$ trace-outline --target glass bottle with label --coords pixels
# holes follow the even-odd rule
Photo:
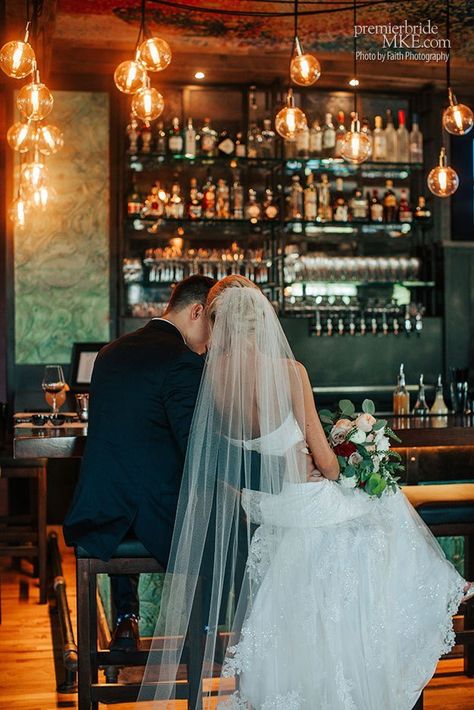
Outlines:
[[[172,186],[171,194],[167,203],[166,208],[166,213],[168,218],[175,219],[182,219],[184,212],[184,206],[182,198],[180,192],[180,186],[178,182],[174,182]]]
[[[270,220],[276,219],[278,217],[279,211],[278,207],[274,200],[274,196],[273,191],[270,187],[265,190],[265,196],[263,206],[263,210],[264,218]]]
[[[202,216],[207,219],[211,219],[215,218],[216,214],[216,187],[213,181],[212,175],[209,173],[205,184],[203,188],[202,209]]]
[[[144,205],[143,200],[135,184],[134,183],[132,189],[130,192],[127,199],[127,211],[128,215],[136,215],[140,214],[142,210]]]
[[[386,135],[382,125],[382,116],[375,116],[375,125],[373,133],[373,161],[382,161],[382,162],[387,160],[387,152]]]
[[[343,181],[343,177],[338,177],[336,180],[336,190],[334,194],[333,203],[333,221],[342,222],[348,222],[348,204],[344,196]]]
[[[309,151],[310,157],[320,157],[322,152],[322,130],[320,125],[319,120],[315,119],[310,129],[309,138]]]
[[[244,215],[243,211],[244,201],[244,194],[243,187],[240,181],[240,175],[237,173],[233,182],[232,187],[232,215],[234,219],[243,219]]]
[[[413,212],[409,204],[406,189],[401,189],[400,194],[400,200],[398,212],[398,218],[400,223],[411,223],[413,220]]]
[[[387,162],[397,162],[397,134],[394,126],[393,117],[391,110],[387,108],[386,115],[387,116],[386,123],[385,133],[386,151],[386,158]]]
[[[189,198],[187,210],[187,214],[189,218],[194,219],[200,219],[202,215],[202,202],[203,196],[200,192],[198,187],[197,178],[191,178],[190,185]]]
[[[293,175],[290,191],[288,198],[288,218],[292,220],[298,220],[303,219],[303,188],[300,181],[300,177],[297,175]]]
[[[405,110],[399,110],[398,113],[397,144],[397,162],[404,163],[408,163],[410,159],[410,152],[409,147],[410,143],[408,131],[406,127]]]
[[[204,123],[200,131],[199,136],[200,154],[206,157],[212,157],[216,155],[217,149],[217,133],[211,126],[210,120],[208,117],[204,119]]]
[[[225,179],[219,179],[218,181],[216,195],[216,214],[217,218],[222,219],[230,219],[230,203],[229,188]]]
[[[369,213],[371,222],[379,223],[383,223],[384,213],[384,209],[382,204],[378,196],[378,190],[374,188],[372,195],[370,199],[370,209]]]
[[[368,216],[368,200],[364,197],[360,188],[355,188],[349,201],[349,213],[350,219],[355,221],[362,220],[366,220]]]
[[[406,386],[403,362],[400,366],[399,374],[397,380],[397,385],[393,395],[393,413],[398,416],[408,415],[410,412],[410,395],[406,387]]]
[[[296,137],[296,150],[297,156],[306,159],[309,157],[309,129],[307,124],[303,129],[297,132]]]
[[[418,203],[415,209],[415,219],[420,221],[429,220],[431,217],[431,211],[427,205],[425,197],[420,195],[418,198]]]
[[[235,148],[235,144],[228,131],[225,129],[219,134],[218,144],[217,146],[219,155],[221,155],[225,157],[229,157],[233,155]]]
[[[165,213],[165,209],[168,198],[166,191],[162,188],[159,181],[156,181],[152,187],[145,201],[142,214],[145,216],[162,217]]]
[[[188,118],[187,126],[185,133],[185,157],[191,159],[196,158],[196,132],[194,128],[192,118]]]
[[[180,128],[179,121],[179,117],[174,117],[172,121],[172,125],[169,131],[168,138],[168,149],[171,156],[175,157],[179,157],[183,155],[183,149],[184,145],[183,136]]]
[[[155,134],[155,150],[158,156],[165,156],[167,151],[167,147],[166,134],[164,130],[164,126],[163,121],[158,121]]]
[[[285,139],[283,148],[284,152],[284,157],[287,161],[296,158],[297,154],[296,144],[296,140],[291,141]]]
[[[235,144],[235,157],[246,157],[246,146],[244,136],[242,132],[238,132],[236,135]]]
[[[418,394],[417,399],[414,406],[413,413],[416,416],[425,416],[429,413],[429,409],[426,400],[425,388],[423,374],[420,375]]]
[[[264,119],[263,124],[263,129],[261,133],[262,139],[260,150],[260,154],[262,158],[271,158],[275,157],[276,153],[276,136],[275,132],[272,128],[272,123],[270,119]]]
[[[317,191],[314,182],[314,175],[310,172],[307,177],[305,190],[304,191],[304,217],[306,221],[316,221],[317,217]]]
[[[436,415],[448,415],[448,408],[444,400],[442,379],[441,374],[439,374],[435,394],[435,399],[430,411],[431,414]]]
[[[345,118],[344,113],[341,109],[338,113],[338,117],[335,141],[335,149],[334,153],[335,157],[341,157],[341,149],[346,133],[346,129],[344,123]]]
[[[153,133],[152,132],[151,123],[145,122],[142,129],[141,133],[142,145],[142,151],[144,154],[148,154],[151,152],[152,148]]]
[[[250,127],[248,132],[247,143],[247,158],[258,158],[260,151],[260,145],[262,141],[262,136],[259,128],[256,123],[252,123]]]
[[[322,158],[330,158],[334,157],[335,146],[336,138],[336,130],[332,121],[332,114],[328,112],[325,117],[325,123],[322,129]]]
[[[132,115],[130,119],[130,122],[127,126],[126,131],[128,139],[128,143],[127,154],[135,155],[138,151],[138,141],[140,136],[139,125],[137,119]]]
[[[418,115],[413,113],[412,129],[409,136],[409,155],[411,163],[423,163],[423,136],[419,128]]]
[[[322,222],[332,221],[332,211],[330,191],[330,187],[327,174],[321,174],[321,181],[317,184],[318,200],[318,210],[317,221]]]
[[[370,141],[371,149],[369,156],[370,161],[372,159],[373,151],[373,135],[371,129],[370,130],[369,120],[367,117],[363,117],[361,124],[361,132],[365,134],[369,140]]]
[[[250,220],[251,222],[255,222],[261,218],[262,210],[260,205],[257,201],[257,194],[254,189],[250,188],[247,203],[245,207],[245,218]]]
[[[398,210],[397,199],[394,191],[393,190],[393,180],[386,180],[386,190],[384,194],[383,201],[383,218],[386,223],[396,223],[398,215]]]

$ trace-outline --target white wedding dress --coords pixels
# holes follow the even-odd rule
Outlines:
[[[438,659],[454,645],[452,617],[459,605],[465,582],[448,560],[437,542],[400,490],[376,500],[359,490],[342,488],[338,483],[325,479],[320,482],[284,483],[282,493],[275,495],[244,489],[241,502],[249,518],[259,526],[253,535],[246,568],[252,583],[259,586],[237,643],[229,649],[223,670],[223,677],[237,676],[239,689],[217,706],[223,710],[411,710],[435,670]],[[305,447],[300,427],[291,414],[276,431],[257,439],[241,442],[244,449],[280,456],[292,447]]]

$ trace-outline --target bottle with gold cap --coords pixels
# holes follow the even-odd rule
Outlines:
[[[410,396],[406,386],[404,369],[404,365],[402,362],[398,375],[396,388],[393,394],[393,411],[395,415],[400,416],[408,415],[410,412]]]
[[[435,399],[430,411],[431,414],[436,415],[448,415],[448,408],[444,400],[443,391],[442,376],[439,374],[435,394]]]

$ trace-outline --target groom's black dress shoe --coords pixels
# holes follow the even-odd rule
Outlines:
[[[139,650],[140,642],[138,623],[138,619],[133,616],[128,616],[119,620],[114,631],[109,647],[109,651],[135,651]]]

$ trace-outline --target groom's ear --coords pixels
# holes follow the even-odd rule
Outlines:
[[[199,319],[202,315],[204,310],[204,306],[199,303],[197,303],[192,305],[191,312],[191,320],[195,320]]]

